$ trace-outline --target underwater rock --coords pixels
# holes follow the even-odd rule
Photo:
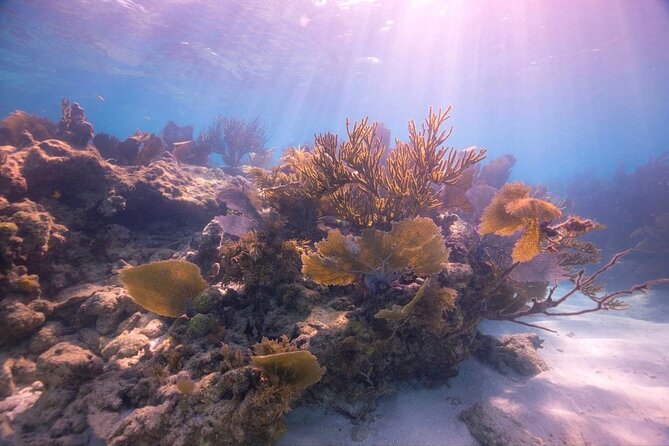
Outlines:
[[[131,358],[139,354],[144,352],[145,347],[149,344],[150,340],[147,336],[136,331],[130,331],[132,332],[123,333],[113,339],[102,349],[101,354],[104,360],[108,362],[126,358]]]
[[[193,125],[180,126],[172,121],[168,121],[161,133],[162,138],[166,144],[170,145],[177,142],[189,141],[193,139]]]
[[[37,371],[40,378],[45,384],[47,388],[61,387],[66,388],[74,388],[82,382],[93,378],[101,374],[103,367],[103,360],[90,351],[74,344],[67,342],[60,342],[39,356],[37,360]]]
[[[78,326],[82,327],[94,324],[97,332],[102,335],[108,334],[116,329],[125,312],[125,308],[119,295],[112,291],[101,291],[95,293],[83,302],[78,309],[76,318]]]
[[[6,357],[0,357],[0,398],[4,398],[11,395],[15,389],[15,385],[12,374],[11,365],[11,360]]]
[[[40,329],[32,338],[29,347],[29,352],[36,354],[41,354],[53,346],[60,342],[60,338],[64,335],[66,331],[64,325],[58,321],[50,321],[40,328]]]
[[[29,335],[45,322],[45,315],[20,302],[12,302],[4,303],[0,304],[0,345],[9,345],[21,340]]]
[[[542,347],[543,340],[535,333],[522,333],[513,335],[505,336],[500,339],[486,335],[480,335],[480,346],[475,353],[478,358],[490,364],[503,374],[507,374],[511,370],[523,376],[534,376],[548,369],[548,366],[538,354],[537,349]]]
[[[72,144],[72,145],[81,147],[86,146],[92,137],[94,132],[93,126],[90,122],[86,121],[85,111],[76,101],[70,104],[67,99],[63,99],[61,105],[61,119],[58,125],[57,137]]]
[[[474,437],[484,445],[489,446],[505,446],[509,445],[520,446],[534,446],[546,444],[543,440],[525,429],[518,419],[509,413],[493,405],[489,402],[479,402],[462,412],[460,416]]]
[[[20,164],[22,156],[18,155],[20,150],[10,146],[0,146],[0,157],[4,158],[4,162],[0,163],[0,195],[12,199],[25,195],[27,188],[26,182],[20,171]]]

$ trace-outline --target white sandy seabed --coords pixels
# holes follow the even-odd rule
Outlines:
[[[514,416],[527,431],[543,439],[545,444],[572,445],[669,445],[669,306],[665,303],[658,306],[648,300],[669,299],[669,293],[663,290],[648,297],[635,297],[629,300],[631,306],[627,312],[601,312],[572,317],[534,318],[532,322],[557,330],[557,334],[534,329],[545,341],[539,352],[551,369],[531,378],[500,374],[494,369],[473,358],[462,363],[459,375],[446,386],[429,389],[400,388],[396,393],[381,400],[372,421],[356,426],[343,416],[314,407],[298,407],[288,417],[288,431],[279,444],[283,446],[344,445],[478,445],[477,441],[458,417],[460,412],[479,401],[488,401]],[[496,336],[533,330],[516,324],[505,322],[484,322],[480,331]],[[586,304],[585,299],[570,303],[569,310],[576,309]]]

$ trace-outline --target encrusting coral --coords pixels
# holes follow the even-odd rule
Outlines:
[[[523,233],[515,244],[512,255],[514,262],[525,262],[530,260],[541,252],[542,231],[541,227],[542,223],[549,222],[561,217],[561,211],[554,205],[546,201],[530,196],[531,189],[522,183],[511,183],[505,185],[484,211],[481,220],[479,230],[482,235],[489,234],[494,234],[502,236],[509,236],[522,229]]]
[[[302,255],[304,275],[324,285],[343,285],[352,284],[362,276],[368,285],[380,283],[389,283],[403,273],[411,271],[419,275],[429,275],[441,272],[441,264],[448,260],[449,251],[446,247],[439,227],[430,218],[417,218],[393,223],[390,231],[386,232],[373,229],[364,229],[360,237],[345,236],[337,229],[330,231],[326,239],[316,243],[316,252]]]
[[[131,298],[137,303],[148,310],[161,315],[171,317],[177,317],[186,313],[195,297],[207,288],[207,283],[202,277],[197,266],[189,262],[177,260],[165,260],[123,269],[119,274],[119,278],[126,288]]]

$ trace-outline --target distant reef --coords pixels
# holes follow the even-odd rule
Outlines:
[[[287,149],[274,167],[262,123],[220,116],[196,138],[191,127],[168,123],[160,136],[140,131],[122,141],[111,135],[96,134],[81,105],[64,100],[59,124],[18,110],[0,122],[0,443],[34,445],[273,444],[285,431],[283,416],[297,404],[320,404],[360,420],[374,410],[377,399],[405,380],[428,384],[444,383],[458,373],[458,364],[474,353],[505,373],[537,374],[547,367],[534,351],[542,342],[534,336],[497,340],[481,335],[476,328],[483,319],[506,320],[534,327],[531,315],[566,315],[624,308],[623,297],[667,280],[654,278],[621,291],[607,291],[599,278],[630,252],[622,251],[589,274],[584,267],[601,261],[598,247],[580,237],[603,227],[593,220],[566,213],[565,203],[551,196],[544,188],[506,182],[515,159],[508,155],[483,163],[487,150],[473,147],[458,151],[445,146],[451,130],[445,126],[450,110],[430,110],[424,123],[408,122],[409,138],[390,147],[390,131],[367,119],[346,123],[346,135],[318,134],[312,146]],[[591,305],[573,313],[559,306],[578,292],[590,299]],[[220,156],[225,167],[209,167],[210,156]],[[566,282],[566,292],[557,295],[558,282]]]

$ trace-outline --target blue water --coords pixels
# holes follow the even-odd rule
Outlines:
[[[5,0],[0,3],[0,115],[19,108],[58,119],[61,96],[80,102],[97,129],[123,138],[139,128],[158,133],[168,119],[202,128],[218,113],[246,118],[258,116],[265,122],[270,145],[280,151],[288,145],[310,142],[316,132],[344,130],[344,119],[367,116],[384,122],[394,137],[405,137],[407,119],[424,119],[428,107],[453,105],[451,145],[462,148],[472,145],[486,146],[492,155],[514,153],[518,160],[513,177],[556,185],[576,173],[609,174],[622,165],[627,170],[669,147],[669,3],[665,1],[581,0],[577,1],[353,0],[232,1],[162,0]]]

